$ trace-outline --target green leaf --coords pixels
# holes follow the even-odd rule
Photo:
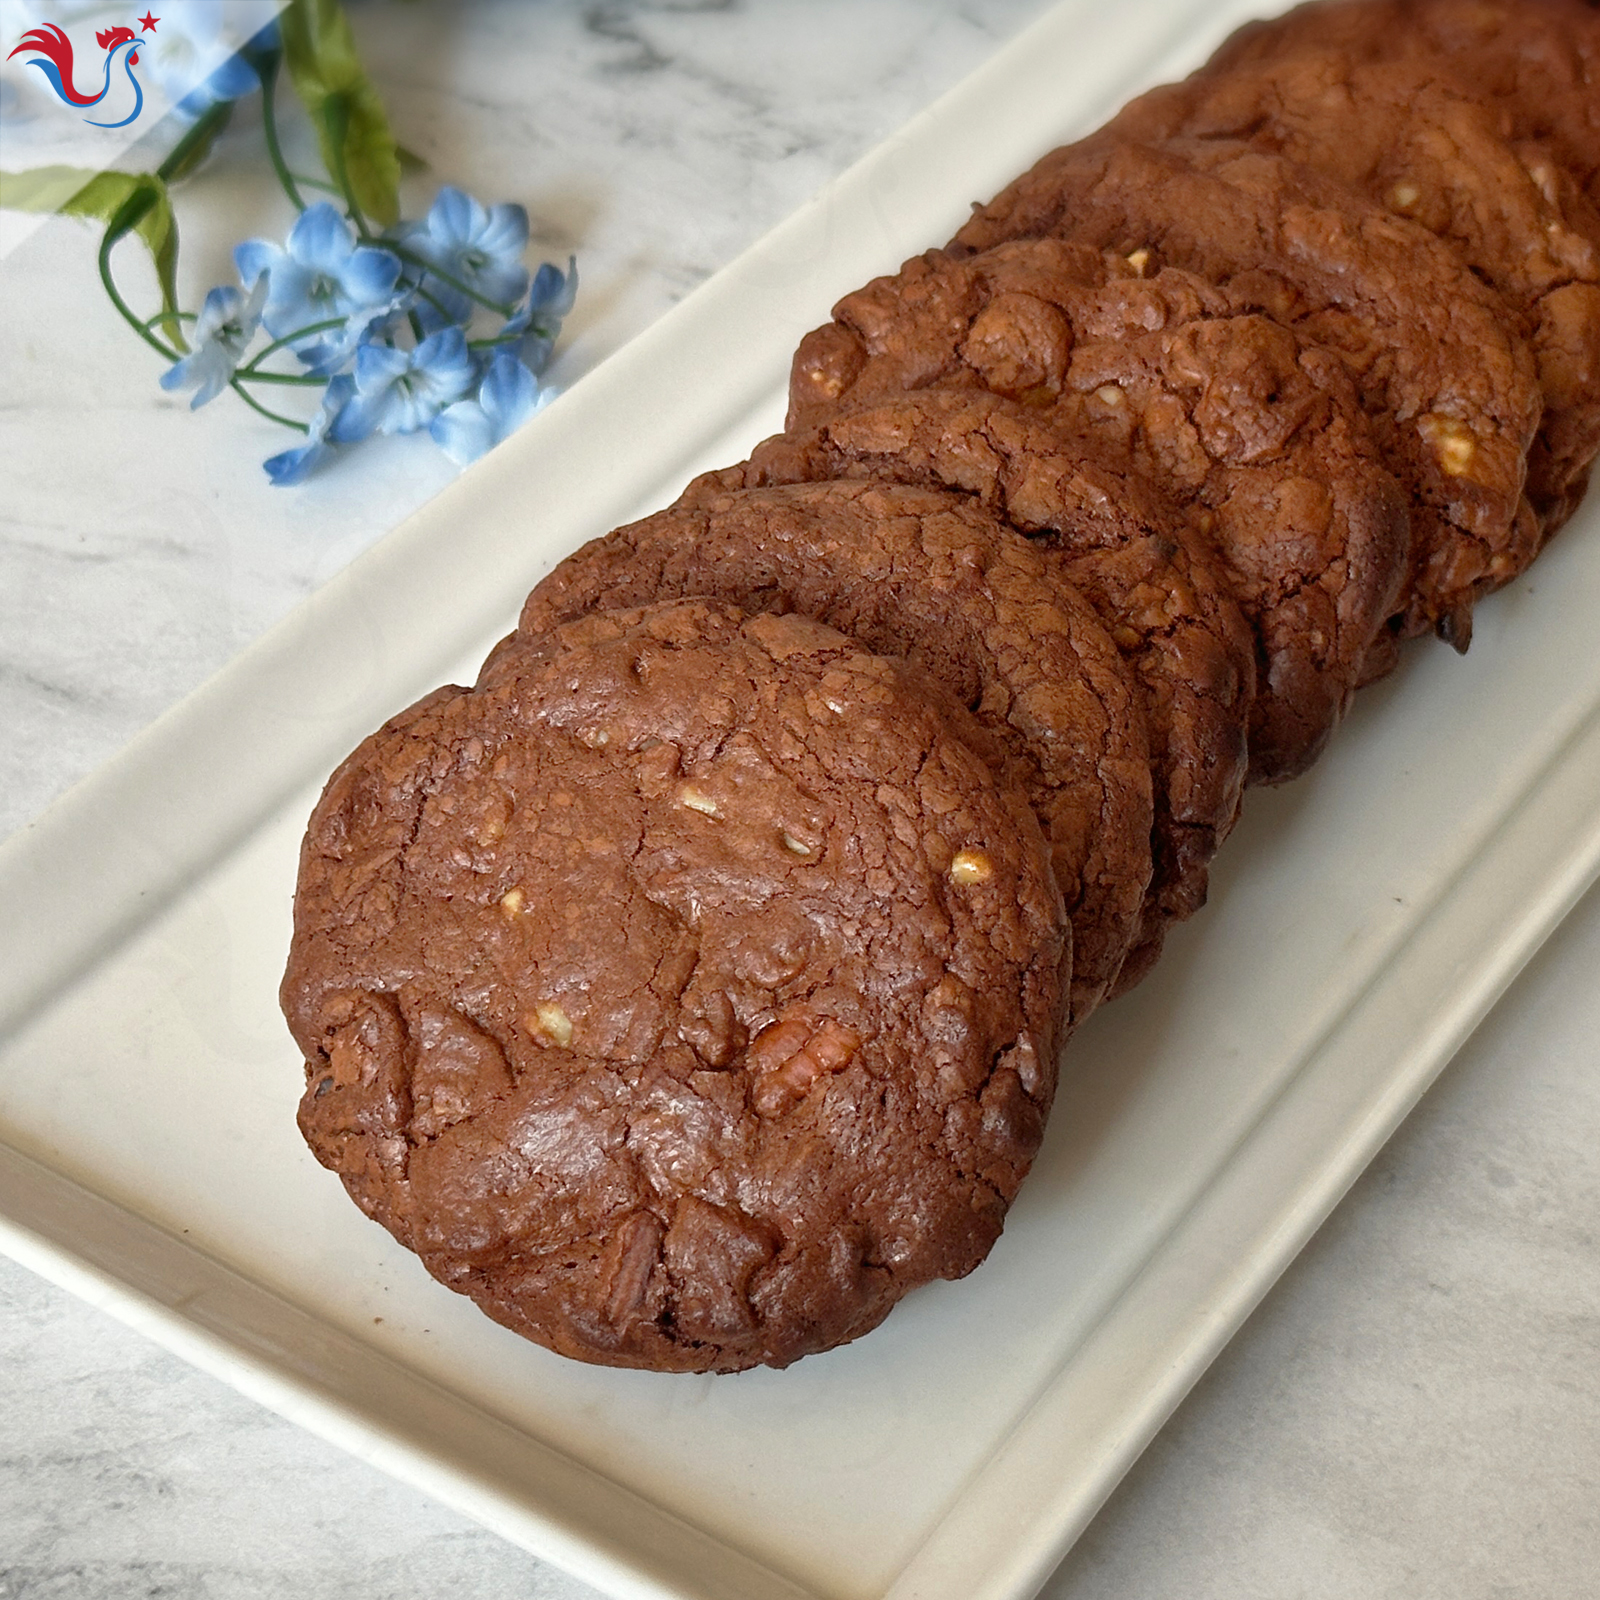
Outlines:
[[[91,170],[64,166],[48,166],[15,173],[0,173],[0,208],[37,213],[58,213],[111,224],[137,195],[146,202],[131,228],[145,242],[154,264],[162,296],[162,306],[177,345],[184,347],[177,330],[176,272],[178,252],[178,231],[165,182],[157,174]]]
[[[401,160],[382,102],[358,60],[349,23],[337,0],[293,0],[279,20],[290,77],[316,128],[325,166],[361,214],[387,226],[398,220]]]

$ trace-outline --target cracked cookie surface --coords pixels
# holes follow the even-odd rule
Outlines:
[[[1343,714],[1407,569],[1410,530],[1401,489],[1383,465],[1342,362],[1266,317],[1233,315],[1222,293],[1190,273],[1168,268],[1143,279],[1126,259],[1055,239],[1015,241],[968,258],[930,252],[839,302],[832,322],[803,340],[792,369],[790,427],[799,428],[874,399],[933,389],[982,389],[1022,403],[1034,424],[1010,449],[1049,453],[1089,442],[1110,464],[1146,477],[1174,503],[1190,507],[1260,641],[1261,661],[1250,733],[1251,776],[1257,782],[1281,782],[1309,767]]]
[[[817,622],[694,602],[600,613],[549,633],[485,688],[438,690],[364,742],[330,779],[304,843],[283,1007],[308,1064],[301,1131],[365,1211],[421,1256],[431,1272],[516,1331],[578,1359],[670,1370],[725,1370],[787,1362],[865,1333],[915,1284],[968,1272],[984,1257],[1036,1149],[1053,1091],[1062,979],[1061,906],[1035,817],[966,742],[983,738],[962,709],[913,666],[872,655]]]
[[[1307,49],[1334,48],[1351,52],[1360,60],[1424,60],[1449,69],[1466,88],[1499,116],[1510,139],[1543,142],[1600,206],[1600,9],[1589,0],[1330,0],[1298,6],[1278,18],[1247,24],[1226,40],[1204,70],[1211,72],[1285,57]]]
[[[1039,426],[1027,409],[990,393],[935,389],[846,410],[814,430],[768,439],[746,463],[700,481],[722,486],[835,479],[895,480],[962,491],[1025,533],[1064,585],[1081,593],[1095,609],[1124,665],[1148,725],[1154,800],[1153,825],[1140,843],[1136,818],[1108,784],[1093,896],[1080,899],[1074,920],[1075,960],[1086,962],[1119,993],[1147,969],[1169,924],[1203,903],[1210,858],[1236,816],[1246,760],[1245,733],[1256,685],[1250,630],[1193,532],[1134,474],[1114,471],[1095,455]]]
[[[1395,623],[1405,636],[1435,630],[1463,649],[1469,638],[1473,602],[1524,568],[1542,543],[1539,518],[1523,493],[1527,455],[1544,409],[1532,353],[1512,328],[1502,298],[1474,275],[1443,240],[1308,168],[1233,140],[1172,139],[1157,147],[1103,133],[1049,154],[970,219],[950,245],[954,253],[974,254],[1010,239],[1055,236],[1124,254],[1148,252],[1148,267],[1178,266],[1218,286],[1237,312],[1261,312],[1341,356],[1350,371],[1384,460],[1411,497],[1413,560]]]
[[[697,482],[672,508],[605,535],[564,560],[529,594],[518,633],[532,638],[597,606],[701,594],[752,610],[794,612],[826,623],[877,654],[906,655],[970,709],[1029,798],[1045,832],[1074,933],[1072,1015],[1079,1021],[1101,1000],[1121,958],[1116,932],[1103,924],[1104,880],[1115,869],[1114,899],[1136,903],[1148,878],[1152,803],[1148,737],[1114,646],[1087,600],[1053,574],[1048,556],[964,495],[888,482],[805,482],[766,488],[725,488],[716,474]],[[1113,861],[1125,839],[1128,859]]]
[[[1589,465],[1600,446],[1600,215],[1544,143],[1509,139],[1500,116],[1451,74],[1448,61],[1433,57],[1365,61],[1358,50],[1326,47],[1295,51],[1283,58],[1197,74],[1181,83],[1156,89],[1129,104],[1108,126],[1125,137],[1153,143],[1176,136],[1236,138],[1314,168],[1450,242],[1469,266],[1502,295],[1535,357],[1546,410],[1529,459],[1528,494],[1548,533],[1565,520],[1582,495]]]

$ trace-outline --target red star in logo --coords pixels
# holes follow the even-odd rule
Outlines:
[[[141,24],[142,31],[153,33],[160,18],[152,15],[148,11],[145,15],[137,19]]]

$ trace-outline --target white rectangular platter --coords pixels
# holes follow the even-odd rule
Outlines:
[[[694,470],[735,459],[780,422],[789,352],[839,294],[953,231],[970,199],[989,194],[1049,146],[1092,125],[1137,87],[1188,70],[1252,6],[1069,0],[418,514],[0,853],[0,1247],[300,1422],[620,1597],[689,1600],[1020,1600],[1033,1594],[1139,1451],[1548,932],[1600,871],[1600,655],[1587,644],[1600,606],[1600,503],[1582,513],[1529,578],[1482,607],[1470,656],[1419,646],[1400,674],[1367,693],[1324,763],[1291,789],[1256,795],[1218,867],[1209,909],[1175,935],[1155,976],[1074,1040],[1047,1146],[992,1258],[972,1279],[919,1291],[867,1340],[783,1372],[700,1379],[586,1369],[519,1341],[440,1286],[355,1210],[300,1144],[293,1121],[301,1068],[276,1011],[299,832],[326,772],[368,729],[440,680],[469,677],[533,580],[574,545],[670,498]]]

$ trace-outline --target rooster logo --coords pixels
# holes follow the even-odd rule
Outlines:
[[[132,68],[136,65],[142,36],[126,25],[97,32],[95,41],[105,53],[101,86],[96,94],[80,93],[74,79],[74,48],[69,38],[57,25],[48,23],[29,31],[7,56],[29,53],[29,64],[38,67],[59,99],[71,106],[83,108],[97,106],[110,92],[113,69],[120,52],[127,77],[135,92],[134,110],[118,121],[99,121],[85,116],[84,120],[95,127],[118,128],[136,119],[143,107],[143,90]],[[158,19],[147,14],[140,20],[152,34]]]

